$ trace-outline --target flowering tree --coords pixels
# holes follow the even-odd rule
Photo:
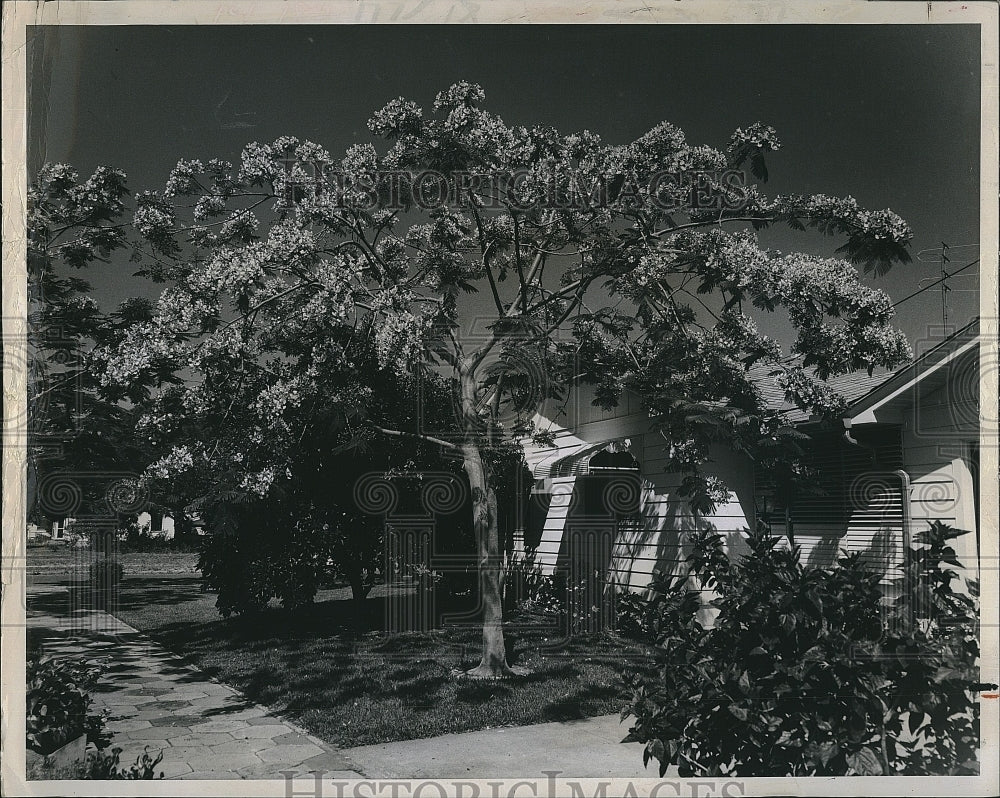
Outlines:
[[[422,442],[459,458],[471,488],[483,627],[483,656],[474,676],[509,675],[502,629],[496,454],[523,436],[546,437],[532,426],[535,375],[548,374],[545,391],[557,393],[579,380],[595,383],[597,402],[613,407],[624,387],[641,397],[670,444],[668,458],[696,507],[709,508],[721,487],[700,471],[711,442],[724,441],[759,458],[772,458],[792,434],[762,400],[750,370],[768,368],[778,373],[790,399],[813,414],[833,413],[841,401],[824,381],[834,374],[899,364],[909,353],[886,294],[863,285],[857,268],[880,274],[908,259],[909,228],[895,213],[864,210],[850,197],[764,195],[765,155],[780,148],[774,130],[759,123],[734,132],[725,151],[689,144],[679,129],[664,122],[628,145],[604,144],[597,135],[511,125],[484,109],[481,87],[462,82],[437,95],[431,114],[404,98],[391,101],[368,122],[387,147],[359,143],[336,161],[318,145],[288,137],[246,147],[237,166],[221,160],[178,162],[163,191],[138,194],[134,225],[157,254],[143,265],[150,278],[167,283],[151,318],[133,326],[106,359],[105,384],[131,386],[165,366],[186,377],[183,385],[152,404],[142,426],[164,440],[195,417],[229,433],[176,446],[152,468],[165,477],[200,466],[225,474],[233,487],[263,496],[288,475],[283,458],[308,429],[309,407],[322,406],[354,440],[376,435]],[[455,413],[437,425],[420,418],[394,425],[358,364],[370,350],[382,368],[415,376],[443,374],[454,389]],[[776,252],[760,247],[754,231],[779,223],[842,237],[845,260]],[[749,310],[786,312],[798,333],[789,353],[757,329]]]

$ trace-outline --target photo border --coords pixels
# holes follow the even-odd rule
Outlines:
[[[752,0],[748,2],[650,0],[633,4],[603,0],[577,5],[549,0],[477,2],[469,0],[327,0],[323,2],[263,0],[128,0],[40,2],[13,0],[3,3],[2,84],[2,148],[4,399],[2,487],[2,695],[2,788],[6,795],[289,795],[289,784],[276,780],[135,782],[25,781],[25,693],[24,689],[25,627],[26,430],[22,420],[26,412],[27,301],[25,260],[27,87],[25,51],[27,27],[39,25],[102,25],[399,24],[430,23],[459,24],[810,24],[980,24],[982,60],[980,238],[981,407],[997,406],[998,266],[998,6],[992,2],[900,2]],[[995,700],[982,702],[982,766],[994,769],[977,777],[923,777],[751,778],[729,784],[746,790],[729,794],[868,795],[989,795],[998,792],[1000,705]],[[981,603],[982,682],[999,682],[997,520],[1000,516],[996,413],[990,413],[980,430],[981,519],[989,519],[982,532],[983,559]],[[690,795],[700,779],[574,780],[588,796],[604,782],[607,795],[621,795],[631,784],[635,794]],[[455,785],[476,783],[485,795],[501,794],[530,795],[531,781],[520,777],[503,780],[434,780],[454,794]],[[324,782],[321,794],[308,778],[295,781],[295,795],[339,795],[355,795],[351,782]],[[368,782],[361,794],[409,794],[399,784],[418,784],[416,780]],[[534,794],[543,795],[553,785],[540,775]]]

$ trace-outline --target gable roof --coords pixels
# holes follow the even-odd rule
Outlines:
[[[904,396],[921,383],[948,379],[947,367],[979,345],[980,338],[979,317],[975,317],[972,321],[908,363],[898,369],[871,390],[850,405],[849,413],[845,418],[845,424],[877,423],[875,411],[896,399]]]
[[[751,378],[757,386],[765,402],[767,408],[781,413],[789,422],[802,423],[811,419],[810,415],[785,398],[785,390],[777,382],[777,377],[770,374],[774,367],[761,367],[759,376],[752,373]],[[870,376],[864,371],[842,375],[828,379],[826,384],[842,395],[849,404],[863,397],[892,376],[893,372],[882,369]]]
[[[884,395],[894,395],[894,389],[903,390],[925,376],[978,339],[979,321],[978,316],[970,322],[921,355],[892,371],[884,369],[875,370],[871,376],[865,371],[851,373],[830,378],[825,383],[842,395],[848,403],[848,418],[861,418],[860,414]],[[789,422],[804,423],[810,420],[810,416],[785,398],[785,390],[778,385],[776,377],[769,374],[775,367],[762,365],[751,371],[751,378],[759,389],[768,409],[782,413]],[[794,365],[800,358],[791,357],[782,362],[786,365]],[[809,374],[813,369],[806,369]]]

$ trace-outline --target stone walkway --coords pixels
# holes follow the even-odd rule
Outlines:
[[[66,590],[53,585],[34,585],[30,590],[27,614],[28,629],[42,641],[44,653],[55,657],[82,656],[89,660],[103,660],[108,666],[93,697],[95,710],[109,709],[111,719],[107,727],[114,733],[112,745],[122,748],[121,765],[131,765],[147,746],[153,756],[162,750],[164,758],[156,768],[167,778],[216,779],[283,778],[282,770],[304,775],[321,770],[326,777],[351,779],[361,777],[353,764],[336,749],[207,676],[105,611],[77,610],[63,616],[32,609],[31,595]]]

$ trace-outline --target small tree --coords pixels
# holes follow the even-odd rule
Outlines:
[[[630,144],[605,144],[596,134],[511,125],[484,109],[482,88],[462,81],[439,94],[430,113],[404,98],[391,101],[368,121],[371,131],[389,143],[381,153],[370,143],[355,145],[338,161],[316,144],[289,137],[247,145],[237,166],[221,160],[180,160],[162,191],[138,194],[134,224],[158,255],[144,264],[149,277],[167,283],[151,320],[131,327],[106,366],[106,382],[131,386],[165,363],[192,378],[172,396],[182,414],[154,404],[142,423],[166,440],[182,415],[211,419],[212,440],[182,444],[156,466],[167,474],[199,464],[237,476],[241,488],[264,496],[283,475],[288,442],[308,434],[289,420],[313,404],[338,414],[349,433],[419,440],[459,457],[471,488],[483,626],[483,652],[475,676],[509,675],[502,629],[501,565],[494,451],[513,439],[546,433],[530,424],[538,400],[585,380],[595,384],[598,403],[613,407],[623,387],[640,396],[668,442],[670,467],[685,473],[684,489],[698,513],[709,509],[723,487],[700,470],[712,441],[723,441],[767,462],[794,434],[765,404],[749,370],[769,365],[792,401],[812,413],[833,412],[841,404],[823,380],[849,371],[895,365],[909,355],[905,340],[891,325],[893,309],[886,294],[863,284],[854,266],[879,274],[908,259],[909,228],[895,213],[863,210],[853,199],[820,195],[767,197],[737,171],[746,165],[759,183],[767,179],[764,156],[780,147],[773,129],[758,123],[734,132],[725,151],[690,144],[675,126],[663,122]],[[357,364],[372,345],[382,366],[420,377],[434,371],[446,373],[456,390],[455,414],[444,425],[393,424],[370,412],[373,394]],[[759,246],[754,231],[778,223],[843,237],[844,260],[769,251]],[[760,332],[746,310],[752,306],[767,313],[783,307],[797,332],[790,365],[778,342]],[[542,391],[532,390],[538,375],[546,375]],[[491,310],[468,297],[480,292]]]

